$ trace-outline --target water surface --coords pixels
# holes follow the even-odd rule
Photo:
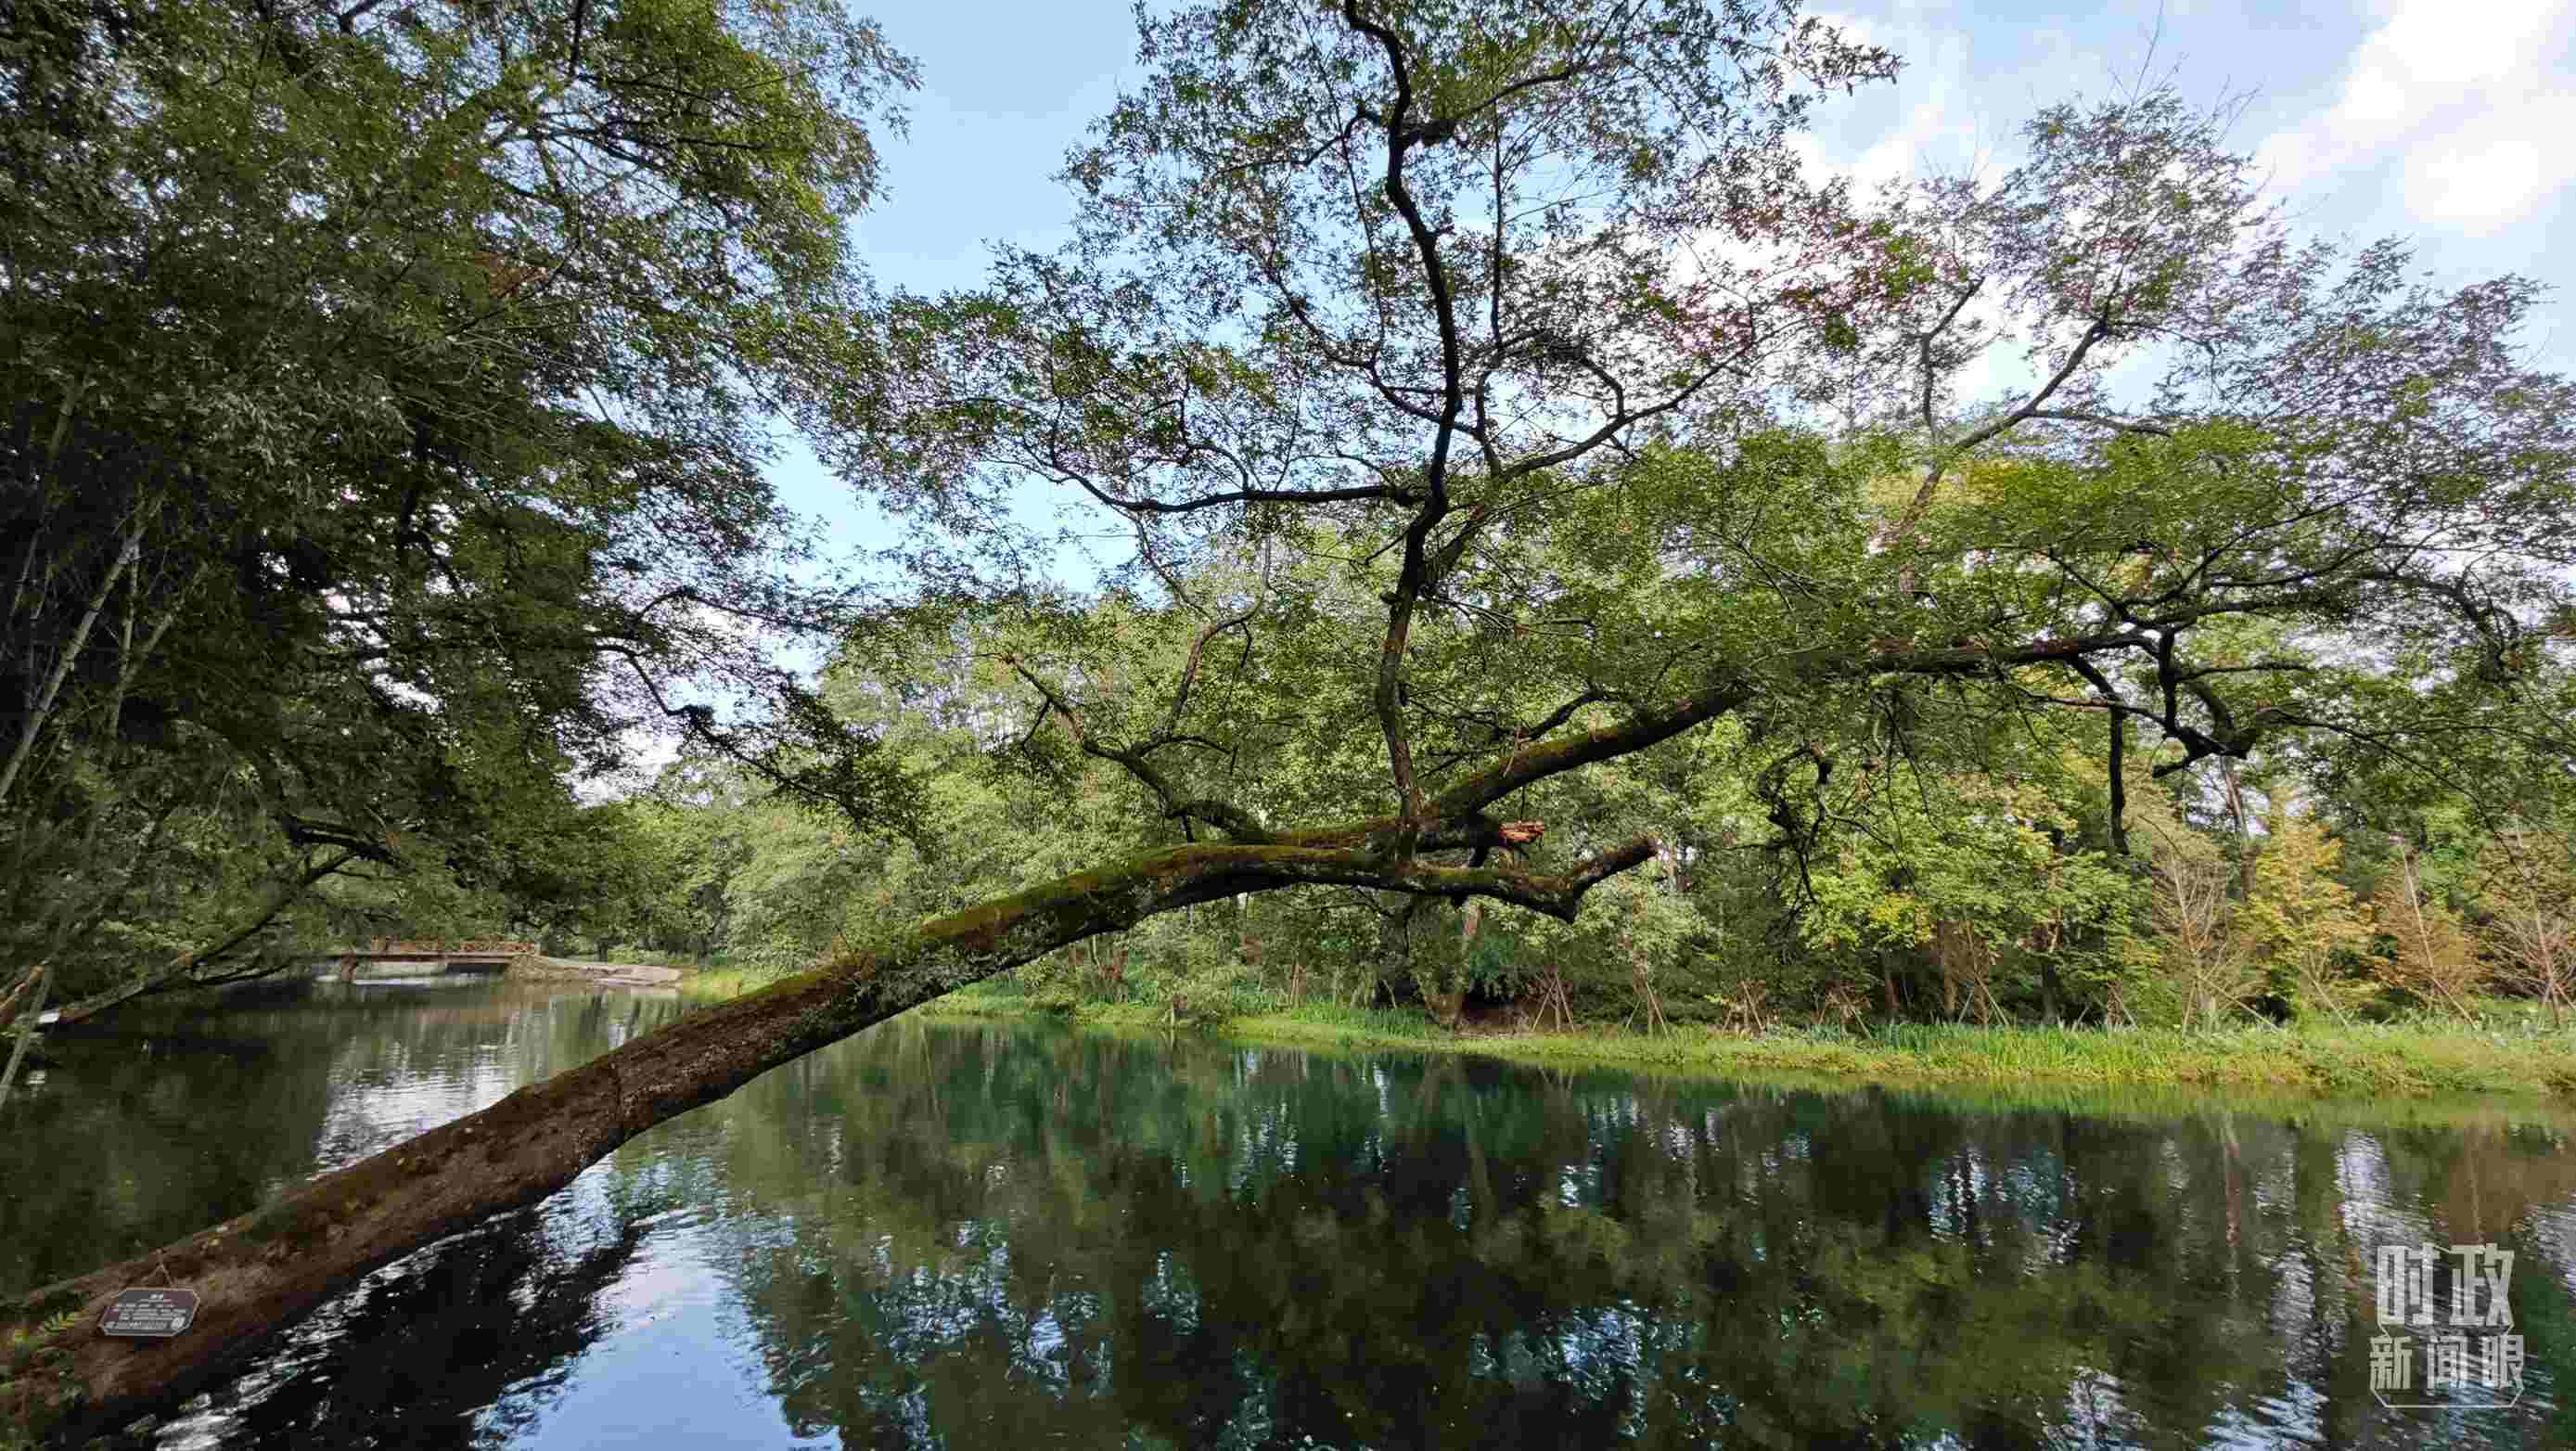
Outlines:
[[[1462,1058],[1318,1053],[1014,1025],[896,1021],[644,1135],[547,1202],[378,1271],[162,1429],[164,1446],[1539,1447],[1607,1446],[2569,1446],[2576,1428],[2556,1393],[2576,1360],[2576,1127],[2543,1107],[2265,1105],[2172,1099],[1988,1100],[1528,1070]],[[59,1278],[173,1238],[607,1049],[681,1011],[675,999],[500,984],[292,985],[65,1040],[0,1139],[0,1293]],[[2428,1242],[2513,1248],[2511,1304],[2526,1347],[2525,1394],[2510,1408],[2388,1409],[2370,1387],[2377,1248]]]

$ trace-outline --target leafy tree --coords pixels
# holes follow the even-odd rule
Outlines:
[[[2108,846],[2122,855],[2132,751],[2157,779],[2297,745],[2330,770],[2423,758],[2427,742],[2545,741],[2562,671],[2536,626],[2567,598],[2570,386],[2522,365],[2513,334],[2535,291],[2514,278],[2442,295],[2408,280],[2404,249],[2291,248],[2245,202],[2249,163],[2214,144],[2215,124],[2156,95],[2042,116],[2003,207],[1865,200],[1804,174],[1789,136],[1824,95],[1890,73],[1893,60],[1779,6],[1565,3],[1482,7],[1345,3],[1200,6],[1141,20],[1144,78],[1067,165],[1085,213],[1061,252],[1002,251],[985,291],[850,309],[726,311],[741,367],[773,381],[837,467],[918,531],[902,553],[923,607],[1011,618],[1023,732],[1121,774],[1136,799],[1132,853],[872,939],[758,995],[707,1011],[163,1253],[174,1275],[220,1276],[239,1296],[194,1338],[154,1346],[36,1337],[9,1395],[15,1412],[84,1390],[65,1430],[114,1424],[208,1373],[208,1346],[244,1344],[365,1270],[478,1214],[539,1198],[642,1129],[932,996],[1085,940],[1260,891],[1319,887],[1500,903],[1571,920],[1592,888],[1659,857],[1663,842],[1538,813],[1586,773],[1733,717],[1766,848],[1790,880],[1837,849],[1832,793],[1955,756],[2037,712],[2105,725]],[[637,473],[731,458],[735,370],[692,371],[655,353],[582,352],[584,310],[534,337],[627,391],[707,406],[697,453],[604,427]],[[768,755],[703,721],[691,729],[794,786],[885,818],[904,778],[810,693],[784,715],[818,753]],[[1952,318],[1984,278],[2053,383],[1940,422]],[[1073,501],[1067,534],[1126,533],[1095,613],[1029,583],[1045,543],[1014,511],[1033,482]],[[453,566],[533,560],[575,583],[606,578],[540,510],[495,513]],[[2143,407],[2065,390],[2115,343],[2186,342]],[[1937,404],[1920,426],[1873,406],[1828,433],[1819,412],[1911,358]],[[635,268],[723,287],[812,278],[793,251],[690,270],[676,248]],[[638,15],[636,45],[733,60],[729,27]],[[8,1313],[21,1323],[96,1302],[157,1258],[39,1291]],[[690,132],[669,136],[684,197],[741,175]],[[564,470],[460,428],[483,473],[555,480]],[[653,519],[624,472],[594,468],[591,483],[611,520]],[[447,622],[472,591],[389,596]],[[1200,590],[1183,566],[1218,557],[1243,583]],[[756,541],[759,510],[721,517],[720,543]],[[518,254],[545,268],[572,235],[548,230]],[[547,102],[493,134],[543,140]],[[602,433],[555,416],[572,462]],[[753,609],[752,589],[663,600]],[[822,193],[796,216],[837,237]],[[495,704],[473,746],[509,744]],[[441,495],[455,518],[485,518],[463,492]],[[214,337],[261,335],[210,309]],[[608,622],[643,630],[654,595]],[[2249,648],[2241,619],[2278,627]]]
[[[2468,1000],[2487,975],[2474,942],[2447,904],[2428,886],[2413,845],[2401,844],[2395,871],[2384,879],[2374,906],[2374,918],[2381,932],[2394,940],[2394,952],[2385,969],[2392,985],[2429,1005],[2467,1017],[2475,1016]]]
[[[2343,849],[2314,817],[2283,803],[2270,815],[2253,872],[2254,889],[2243,904],[2243,925],[2251,952],[2274,971],[2274,987],[2305,1010],[2345,1018],[2369,987],[2341,973],[2337,959],[2365,948],[2371,935],[2349,889],[2335,877]]]
[[[2550,1013],[2553,1027],[2562,1024],[2571,991],[2576,991],[2576,863],[2565,841],[2551,834],[2531,830],[2518,824],[2492,837],[2484,855],[2489,884],[2483,900],[2492,913],[2486,925],[2487,940],[2509,979],[2538,998]]]
[[[1799,921],[1804,939],[1822,949],[1854,952],[1879,964],[1873,989],[1890,1005],[1900,998],[1901,961],[1919,953],[1938,982],[1939,1015],[1952,1018],[1972,1009],[1984,1020],[2002,1008],[1993,991],[2009,954],[2017,974],[2028,961],[2046,1017],[2080,1005],[2069,1001],[2063,978],[2071,972],[2088,991],[2104,969],[2095,963],[2135,909],[2136,882],[2106,851],[2081,844],[2082,825],[2071,808],[2083,763],[2065,755],[2066,741],[2037,736],[2032,751],[2007,764],[1986,751],[1991,774],[1962,774],[1933,781],[1899,767],[1865,775],[1850,804],[1836,808],[1852,817],[1831,868],[1809,872],[1815,900]]]
[[[2238,904],[2230,894],[2235,872],[2210,841],[2192,832],[2161,831],[2150,859],[2157,957],[2177,1001],[2183,1026],[2211,1027],[2245,1009],[2264,981],[2251,955]]]
[[[841,218],[868,199],[877,169],[865,122],[912,71],[868,26],[823,3],[730,7],[533,0],[493,5],[31,4],[13,9],[0,143],[7,198],[0,541],[9,647],[0,670],[0,876],[13,885],[0,962],[66,961],[93,987],[119,974],[99,934],[188,823],[261,817],[262,873],[301,879],[316,865],[475,859],[509,822],[567,826],[576,813],[565,779],[614,767],[638,724],[671,729],[871,819],[901,812],[902,791],[739,630],[827,626],[834,597],[794,583],[795,529],[757,472],[770,449],[763,396],[799,367],[803,320],[860,297]]]

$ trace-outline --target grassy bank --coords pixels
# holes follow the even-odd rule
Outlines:
[[[780,980],[781,974],[737,968],[690,969],[679,985],[687,997],[720,1000],[737,996]]]
[[[2432,1023],[2280,1028],[2260,1024],[2220,1032],[1896,1025],[1855,1032],[1808,1029],[1745,1036],[1689,1027],[1651,1036],[1615,1029],[1562,1032],[1451,1032],[1417,1011],[1364,1009],[1310,1002],[1207,1016],[1188,1026],[1247,1042],[1470,1053],[1546,1065],[1621,1066],[1707,1074],[1910,1085],[2217,1088],[2311,1095],[2431,1096],[2469,1094],[2576,1095],[2576,1033]],[[1169,1026],[1165,1007],[1145,1002],[1068,1004],[1032,996],[1009,984],[978,984],[918,1010],[937,1016],[1041,1016],[1088,1025],[1137,1028]],[[726,997],[760,986],[767,978],[735,970],[694,974],[683,986],[691,996]]]

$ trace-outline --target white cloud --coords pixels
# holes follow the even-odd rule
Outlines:
[[[1820,131],[1798,135],[1791,143],[1807,166],[1818,173],[1849,176],[1864,190],[1927,173],[1949,173],[1982,165],[1998,134],[1970,82],[1973,61],[1970,38],[1950,10],[1902,6],[1887,20],[1822,11],[1814,17],[1839,29],[1848,41],[1885,46],[1904,60],[1894,86],[1865,88],[1856,103],[1829,106]]]
[[[2571,169],[2559,147],[2576,128],[2576,96],[2535,97],[2515,108],[2490,112],[2420,147],[2407,166],[2403,195],[2411,211],[2427,220],[2448,224],[2473,235],[2492,235],[2537,209],[2553,192],[2567,185]]]
[[[2369,176],[2392,188],[2411,219],[2485,236],[2500,231],[2536,210],[2565,182],[2569,170],[2548,149],[2576,120],[2576,99],[2569,96],[2562,62],[2576,28],[2576,0],[2400,0],[2354,53],[2333,107],[2265,141],[2260,152],[2283,191],[2310,192]],[[2378,175],[2393,160],[2399,168],[2393,178]]]

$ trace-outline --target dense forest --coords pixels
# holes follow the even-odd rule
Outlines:
[[[6,429],[0,432],[0,1015],[226,981],[370,932],[525,931],[777,971],[782,981],[290,1195],[252,1229],[171,1246],[168,1262],[239,1287],[201,1345],[256,1337],[401,1248],[552,1189],[627,1137],[875,1021],[1004,972],[1045,996],[1388,1001],[1562,1025],[2052,1019],[2107,1025],[2479,1010],[2500,991],[2554,1024],[2566,1000],[2576,780],[2576,390],[2527,346],[2544,289],[2521,277],[2443,286],[2415,242],[2309,238],[2227,137],[2231,105],[2147,83],[2040,109],[2007,168],[1865,188],[1813,165],[1800,139],[1820,108],[1896,75],[1900,59],[1782,3],[1228,4],[1139,12],[1138,79],[1064,159],[1074,218],[1059,247],[996,246],[985,286],[938,297],[877,287],[850,238],[915,66],[833,0],[306,4],[17,0],[0,66]],[[791,428],[893,531],[875,559],[825,558],[764,472]],[[200,1351],[77,1345],[68,1375],[103,1417],[209,1373]],[[108,1280],[19,1306],[31,1326]],[[306,1246],[284,1267],[243,1236]]]
[[[1658,839],[1653,865],[1602,890],[1577,922],[1474,907],[1437,936],[1409,933],[1403,897],[1328,886],[1207,905],[1067,949],[1016,970],[1023,987],[1049,1000],[1179,1001],[1183,1017],[1314,1001],[1418,1004],[1440,1018],[1593,1025],[1708,1022],[1738,1029],[1912,1019],[2214,1025],[2255,1015],[2347,1021],[2418,1011],[2472,1017],[2521,1005],[2558,1028],[2576,979],[2576,859],[2548,802],[2481,789],[2469,772],[2359,770],[2314,739],[2255,766],[2223,761],[2160,777],[2145,751],[2125,759],[2125,852],[2112,847],[2105,723],[2073,712],[1962,712],[1957,688],[1881,691],[1836,735],[1766,752],[1732,723],[1510,797],[1507,813],[1579,843]],[[754,978],[782,975],[841,952],[885,923],[937,916],[1079,868],[1107,842],[1180,838],[1131,777],[1099,759],[1025,663],[1039,627],[920,610],[849,641],[823,676],[819,697],[843,721],[860,721],[927,795],[918,822],[873,828],[796,798],[725,756],[699,750],[610,797],[561,805],[544,833],[518,842],[520,876],[438,859],[379,874],[346,868],[260,905],[277,907],[214,976],[290,971],[365,935],[526,934],[554,953],[735,968]],[[1196,649],[1197,732],[1222,752],[1228,795],[1270,819],[1365,788],[1369,761],[1338,735],[1328,673],[1263,680],[1187,611],[1120,600],[1071,602],[1060,621],[1089,633],[1096,673],[1082,676],[1086,730],[1118,730],[1171,704],[1144,682],[1177,678]],[[1327,546],[1300,549],[1303,579],[1250,562],[1204,587],[1243,616],[1227,626],[1301,661],[1341,659],[1368,647],[1377,602]],[[235,851],[150,863],[164,896],[102,922],[72,983],[103,992],[242,912]],[[1635,610],[1638,586],[1612,579],[1581,609]],[[1850,529],[1879,527],[1856,496]],[[1677,454],[1658,468],[1709,467]]]
[[[2103,722],[2072,714],[1940,720],[1940,692],[1884,697],[1827,751],[1787,753],[1795,776],[1728,726],[1513,796],[1508,812],[1585,843],[1654,835],[1663,848],[1652,866],[1601,890],[1574,924],[1505,909],[1466,913],[1449,936],[1407,935],[1402,900],[1357,888],[1318,888],[1197,907],[1020,967],[1017,981],[1044,999],[1181,1000],[1183,1015],[1262,1010],[1306,1000],[1415,1003],[1451,1023],[1465,1013],[1516,1023],[1859,1026],[1878,1018],[2211,1026],[2257,1014],[2344,1022],[2417,1011],[2464,1016],[2520,1008],[2560,1027],[2576,958],[2576,872],[2550,815],[2429,781],[2399,791],[2385,775],[2338,780],[2329,758],[2206,767],[2161,779],[2143,752],[2124,761],[2127,853],[2112,850]],[[822,690],[844,717],[877,717],[893,757],[933,786],[921,831],[868,833],[785,800],[721,760],[684,760],[664,768],[650,790],[591,808],[584,842],[616,863],[594,895],[553,909],[441,881],[401,900],[406,919],[461,933],[504,919],[564,952],[721,965],[774,976],[832,955],[887,920],[941,915],[1067,870],[1154,812],[1130,779],[1095,758],[1021,671],[1011,628],[937,617],[851,645]],[[1365,759],[1334,784],[1332,709],[1317,680],[1253,680],[1183,612],[1111,605],[1081,612],[1117,663],[1086,684],[1089,730],[1169,706],[1125,682],[1175,677],[1196,644],[1210,736],[1228,754],[1230,797],[1274,819],[1361,784]],[[1331,658],[1367,646],[1375,600],[1327,566],[1269,588],[1293,601],[1242,621],[1297,657]],[[1833,835],[1801,853],[1778,839],[1792,810]]]

